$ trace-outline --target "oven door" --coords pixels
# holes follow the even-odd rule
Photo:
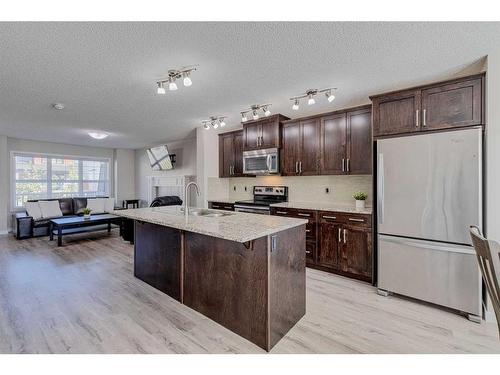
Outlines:
[[[243,154],[243,173],[246,174],[262,175],[269,174],[274,174],[279,172],[279,167],[278,148],[271,148],[262,150],[244,151]]]
[[[235,204],[234,208],[236,212],[242,212],[259,214],[270,215],[270,208],[268,207],[256,206],[236,205]]]

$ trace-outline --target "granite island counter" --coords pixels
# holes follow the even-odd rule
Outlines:
[[[305,313],[305,227],[308,220],[244,213],[213,210],[205,211],[203,215],[193,212],[187,218],[179,206],[118,210],[115,214],[134,220],[135,233],[134,250],[134,275],[147,283],[268,351],[286,334]]]

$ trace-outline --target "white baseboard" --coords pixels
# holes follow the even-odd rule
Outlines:
[[[11,231],[7,230],[3,230],[5,231],[0,231],[0,235],[6,235]]]

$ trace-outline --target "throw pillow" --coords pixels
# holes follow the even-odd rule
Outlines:
[[[26,202],[25,204],[25,208],[28,215],[29,216],[31,216],[34,220],[38,220],[42,218],[42,213],[38,202]]]
[[[104,211],[108,213],[112,213],[114,210],[115,203],[115,199],[113,198],[104,198],[105,203],[104,204]]]
[[[40,207],[41,213],[43,218],[49,218],[62,217],[63,215],[58,200],[53,200],[55,201],[40,201],[38,202]]]
[[[104,213],[105,209],[104,204],[104,200],[101,198],[88,198],[87,201],[87,208],[91,209],[91,214],[97,214]]]

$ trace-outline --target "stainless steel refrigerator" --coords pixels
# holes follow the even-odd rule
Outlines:
[[[478,320],[482,314],[481,277],[469,235],[469,225],[482,225],[482,131],[479,127],[470,129],[377,140],[377,205],[378,227],[378,285],[379,293],[392,292],[466,312],[471,320]]]

